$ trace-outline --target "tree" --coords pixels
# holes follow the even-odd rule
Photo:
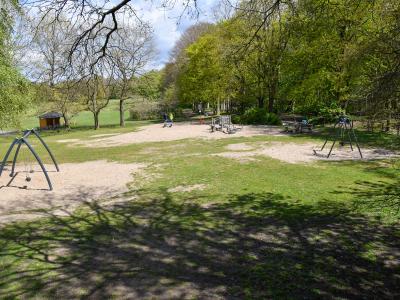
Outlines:
[[[159,101],[161,97],[161,87],[163,75],[163,71],[152,70],[147,72],[139,77],[134,79],[132,82],[132,88],[135,94],[140,96],[150,101]]]
[[[94,64],[93,61],[98,59],[95,55],[87,55],[92,51],[97,51],[97,45],[91,45],[87,52],[82,53],[79,61],[75,61],[73,68],[73,75],[76,81],[74,84],[82,91],[87,109],[92,112],[94,121],[94,129],[96,130],[100,128],[99,116],[101,111],[108,106],[111,98],[115,93],[115,66],[112,60],[108,58],[103,58]]]
[[[47,105],[46,109],[55,110],[61,112],[63,117],[65,126],[70,128],[70,119],[80,108],[80,94],[70,77],[70,72],[68,60],[69,45],[73,43],[74,35],[71,24],[67,19],[60,16],[60,22],[51,22],[51,17],[48,15],[39,22],[32,21],[31,26],[31,30],[35,32],[29,49],[35,53],[36,61],[36,70],[31,76],[40,83],[37,87],[37,97],[40,97],[41,102]]]
[[[28,107],[29,93],[29,84],[19,73],[13,61],[11,42],[11,31],[13,24],[13,14],[18,13],[18,2],[13,0],[9,1],[3,1],[0,5],[0,128],[6,127],[19,124],[18,116]]]
[[[79,56],[83,53],[94,55],[92,62],[94,65],[102,59],[109,55],[109,49],[112,40],[119,31],[126,26],[125,22],[128,23],[134,21],[141,23],[140,13],[132,4],[133,0],[120,0],[116,1],[102,0],[97,1],[77,0],[27,0],[23,2],[26,8],[38,11],[44,15],[51,13],[52,17],[52,22],[59,22],[59,17],[63,15],[67,15],[72,23],[76,25],[76,29],[77,36],[70,49],[69,58],[70,64],[77,58],[74,56]],[[191,15],[198,15],[197,4],[197,0],[186,0],[183,4],[182,14],[187,13]],[[161,0],[159,5],[165,9],[172,8],[177,2],[169,0]],[[95,47],[93,52],[90,47]]]
[[[92,112],[94,120],[94,129],[96,130],[100,128],[100,124],[99,120],[100,112],[109,104],[111,91],[110,90],[111,88],[110,79],[104,77],[103,72],[98,73],[94,72],[85,82],[86,94],[86,105],[88,110]]]
[[[358,100],[356,104],[356,108],[369,117],[369,129],[373,128],[372,124],[375,119],[380,119],[387,118],[386,130],[390,130],[391,120],[395,117],[400,118],[400,17],[400,2],[391,0],[389,1],[378,1],[375,5],[373,20],[372,18],[362,27],[365,38],[359,40],[356,49],[352,52],[351,59],[355,60],[357,68],[353,71],[356,75],[358,79],[355,84],[355,93],[354,98]]]
[[[213,25],[209,23],[201,22],[191,26],[184,32],[176,43],[171,51],[169,62],[165,65],[164,69],[163,86],[162,84],[163,97],[169,104],[177,103],[178,101],[179,86],[177,82],[179,73],[184,69],[186,64],[188,61],[186,50],[190,45],[197,41],[198,38],[213,29]]]
[[[229,80],[231,77],[231,69],[224,58],[225,50],[224,46],[220,42],[220,37],[218,32],[214,31],[199,37],[196,42],[190,45],[186,50],[186,54],[188,58],[188,62],[184,67],[178,78],[179,96],[183,101],[191,103],[210,103],[214,106],[215,110],[219,113],[221,101],[229,96]]]
[[[153,56],[154,52],[151,27],[146,24],[142,23],[135,26],[130,26],[120,31],[115,40],[111,41],[112,45],[110,49],[110,58],[115,67],[114,70],[115,82],[119,100],[120,124],[121,128],[125,126],[124,111],[125,113],[124,105],[125,101],[134,94],[131,82],[134,77],[142,72]]]

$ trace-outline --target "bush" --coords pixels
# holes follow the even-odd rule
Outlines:
[[[333,106],[331,107],[325,107],[320,109],[317,116],[313,118],[310,120],[312,124],[317,125],[333,123],[337,122],[337,121],[340,116],[345,114],[345,112],[342,108]]]
[[[242,120],[240,116],[238,115],[232,115],[232,118],[231,119],[233,124],[241,124],[242,122]]]
[[[139,101],[134,103],[129,111],[130,111],[130,119],[133,120],[141,120],[160,119],[161,117],[161,112],[159,106],[157,102],[148,101],[142,100],[144,101]]]
[[[279,118],[276,114],[267,112],[267,110],[265,109],[255,108],[247,109],[241,118],[243,124],[260,125],[279,125],[282,123],[281,122]]]

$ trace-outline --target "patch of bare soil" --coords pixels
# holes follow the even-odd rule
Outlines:
[[[256,149],[254,147],[254,146],[244,143],[237,143],[235,144],[228,144],[230,145],[226,146],[226,149],[233,151],[247,151]]]
[[[237,137],[248,137],[262,135],[284,136],[285,135],[280,127],[274,126],[245,126],[234,134],[227,134],[220,132],[210,132],[210,125],[195,125],[188,123],[178,123],[170,127],[163,128],[162,124],[155,124],[142,127],[140,130],[134,132],[121,134],[97,139],[92,139],[88,141],[77,141],[73,144],[89,147],[111,147],[138,143],[151,142],[158,142],[200,138],[201,139],[217,139]]]
[[[121,133],[109,133],[107,134],[100,134],[89,136],[92,138],[96,138],[105,137],[112,136],[120,134]]]
[[[243,162],[255,161],[257,156],[266,156],[286,162],[291,163],[307,163],[319,160],[348,160],[361,159],[357,150],[351,151],[350,147],[336,147],[332,152],[330,159],[326,158],[328,151],[321,153],[317,152],[316,156],[312,150],[316,149],[315,144],[308,143],[302,144],[292,143],[273,142],[269,143],[258,143],[248,144],[244,143],[227,145],[226,150],[235,150],[233,151],[217,153],[213,155],[234,159]],[[394,152],[383,149],[377,149],[368,148],[362,149],[363,159],[365,160],[386,159],[388,158],[399,157],[399,154]],[[249,152],[245,150],[249,148]]]
[[[45,177],[38,166],[35,166],[34,173],[29,173],[30,182],[25,181],[27,173],[26,174],[23,166],[17,166],[17,175],[13,178],[8,177],[9,169],[4,172],[0,179],[0,224],[16,220],[32,218],[43,215],[42,211],[59,215],[62,215],[72,211],[81,204],[105,198],[110,198],[115,197],[127,191],[127,184],[133,180],[133,176],[141,174],[146,165],[142,164],[122,164],[113,162],[99,161],[92,161],[83,163],[70,163],[60,165],[60,172],[55,172],[55,167],[50,165],[46,166],[53,185],[53,191],[49,191]]]
[[[72,143],[80,141],[80,139],[64,139],[60,140],[57,140],[58,143]]]
[[[183,192],[191,192],[197,190],[203,190],[205,189],[207,185],[203,184],[194,184],[196,185],[183,186],[179,186],[172,188],[168,189],[168,192],[172,193]]]

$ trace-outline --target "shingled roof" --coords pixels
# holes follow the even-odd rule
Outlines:
[[[57,112],[47,112],[49,113],[45,113],[39,116],[40,119],[47,119],[58,118],[62,117],[62,114],[61,114]]]

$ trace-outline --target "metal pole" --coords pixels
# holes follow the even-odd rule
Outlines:
[[[342,126],[343,125],[339,124],[340,130],[339,128],[339,132],[334,135],[335,137],[333,143],[327,156],[327,158],[329,158],[331,154],[336,142],[338,138],[338,136],[340,136],[342,128]],[[338,123],[336,123],[334,128],[335,128]]]
[[[6,163],[9,156],[12,150],[15,145],[19,140],[17,137],[10,146],[4,158],[0,167],[0,176],[1,176]]]
[[[32,129],[31,132],[33,132],[38,139],[39,139],[42,144],[46,149],[50,156],[56,168],[57,172],[59,172],[59,168],[57,163],[52,153],[47,145],[44,141],[36,131],[37,130]]]
[[[320,148],[320,152],[321,150],[322,152],[325,147],[328,141],[329,138],[328,135],[321,149]],[[335,130],[338,123],[335,123],[335,124],[332,130],[335,136]]]
[[[40,158],[31,146],[28,141],[24,138],[22,138],[21,140],[21,144],[23,142],[27,146],[38,162],[45,176],[49,186],[50,191],[51,190],[53,189],[52,186],[50,179],[46,170]]]
[[[352,131],[355,142],[359,152],[361,158],[363,158],[363,156],[360,148],[359,145],[357,138],[357,137],[354,130],[353,125],[351,127],[351,131]]]
[[[10,177],[13,177],[14,175],[15,167],[17,159],[22,143],[20,142],[19,142],[15,153],[12,165],[11,174],[10,172]]]
[[[345,126],[347,134],[348,134],[350,146],[351,147],[351,151],[353,151],[352,141],[350,132],[350,128],[349,127],[348,129],[347,124],[346,122]],[[350,127],[350,123],[349,126]]]

